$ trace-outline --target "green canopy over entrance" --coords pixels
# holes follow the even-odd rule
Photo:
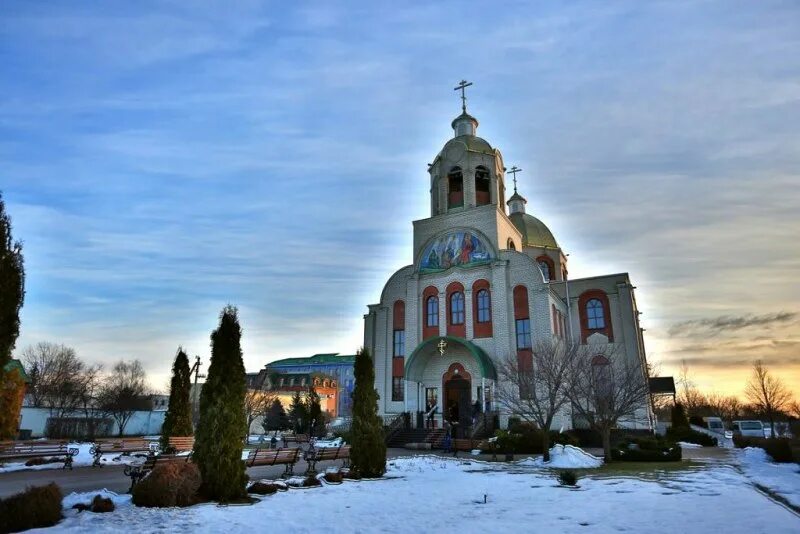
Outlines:
[[[423,378],[422,376],[427,360],[426,356],[432,354],[438,350],[438,345],[442,340],[449,344],[464,346],[475,359],[478,364],[481,371],[481,378],[497,380],[497,372],[493,362],[483,349],[468,340],[454,336],[436,336],[424,341],[416,347],[407,359],[405,365],[405,379],[420,382]]]

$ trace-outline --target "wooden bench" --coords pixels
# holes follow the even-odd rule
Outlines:
[[[154,469],[156,465],[161,465],[169,463],[187,463],[191,461],[191,455],[185,455],[159,454],[161,455],[150,454],[142,465],[129,465],[124,468],[124,475],[131,477],[131,484],[128,493],[131,493],[135,485]]]
[[[30,459],[35,458],[64,457],[62,469],[68,468],[72,471],[73,465],[73,457],[77,455],[79,451],[78,448],[70,448],[67,441],[6,441],[0,443],[0,461],[14,459]]]
[[[285,470],[282,476],[292,476],[294,467],[298,460],[300,452],[300,448],[288,448],[270,449],[258,448],[249,450],[247,459],[245,463],[247,467],[264,466],[285,465]]]
[[[168,442],[168,452],[173,453],[189,451],[192,451],[194,446],[194,436],[189,436],[187,437],[169,437]]]
[[[299,444],[306,443],[310,443],[310,436],[307,434],[284,434],[282,437],[285,449],[287,448],[289,443],[291,442]]]
[[[141,438],[127,438],[129,439],[101,440],[95,442],[90,451],[94,458],[93,466],[102,466],[100,461],[103,454],[114,454],[119,453],[119,456],[128,455],[132,453],[144,453],[153,454],[157,449],[157,443],[148,441]]]
[[[322,461],[343,460],[343,468],[349,463],[350,453],[350,445],[343,445],[338,447],[323,447],[311,449],[305,453],[304,459],[308,464],[307,474],[316,474],[316,463]]]

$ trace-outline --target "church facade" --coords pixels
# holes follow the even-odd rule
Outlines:
[[[646,359],[633,286],[626,272],[572,280],[568,279],[567,257],[546,225],[526,212],[526,199],[515,190],[507,200],[506,170],[501,152],[476,135],[479,122],[462,108],[462,113],[452,121],[454,134],[427,168],[430,175],[430,217],[413,222],[413,263],[398,270],[386,282],[378,303],[369,306],[365,318],[364,345],[373,355],[380,413],[387,416],[406,412],[419,413],[434,405],[437,427],[456,411],[462,420],[475,407],[498,412],[504,427],[509,417],[492,398],[497,387],[499,362],[506,358],[531,359],[535,342],[554,338],[571,339],[584,344],[613,345],[614,353],[642,367],[642,380],[646,380]],[[569,408],[554,421],[553,428],[572,428],[576,424]],[[643,405],[642,416],[628,425],[650,427],[649,409]]]

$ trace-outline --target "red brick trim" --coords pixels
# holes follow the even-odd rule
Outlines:
[[[600,333],[604,335],[608,338],[609,342],[613,342],[613,332],[609,300],[605,291],[597,289],[591,289],[583,292],[579,297],[578,302],[581,331],[581,340],[585,343],[590,335],[596,333]],[[586,309],[586,305],[591,299],[596,299],[600,301],[603,307],[605,327],[601,329],[588,329],[588,318]]]
[[[437,300],[437,304],[442,305],[438,300],[438,289],[433,286],[429,286],[423,291],[422,298],[422,305],[423,309],[422,318],[422,333],[423,340],[431,338],[439,335],[439,326],[438,324],[439,316],[437,313],[437,325],[429,327],[427,319],[428,309],[427,302],[429,297],[435,297]]]
[[[471,375],[464,367],[461,363],[455,362],[449,366],[448,370],[443,374],[442,379],[443,385],[449,380],[457,375],[471,382]]]
[[[519,285],[513,288],[514,316],[515,320],[529,318],[529,313],[528,292],[526,287],[522,285]]]
[[[490,284],[486,279],[481,279],[474,282],[472,288],[473,320],[473,338],[479,338],[492,337],[493,333],[492,308],[492,297]],[[478,292],[485,289],[488,292],[490,305],[488,322],[478,322]]]
[[[466,337],[466,313],[467,303],[464,299],[464,321],[460,324],[452,324],[451,321],[452,317],[451,302],[451,297],[455,292],[460,292],[465,300],[464,287],[460,282],[451,282],[446,289],[447,323],[447,334],[453,336],[464,338]]]
[[[398,300],[394,303],[393,310],[393,330],[405,330],[405,306],[404,301]]]
[[[546,255],[541,255],[536,258],[537,265],[539,262],[543,262],[547,264],[549,269],[549,281],[555,281],[556,279],[555,263],[554,263],[553,259]]]

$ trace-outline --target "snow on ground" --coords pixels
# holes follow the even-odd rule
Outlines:
[[[543,457],[529,458],[516,462],[518,465],[557,468],[595,468],[599,467],[603,464],[603,460],[592,455],[575,446],[555,444],[550,450],[550,462],[545,463]]]
[[[703,448],[703,445],[693,443],[685,442],[678,442],[678,444],[681,448],[686,449],[694,449]]]
[[[99,495],[102,497],[111,499],[114,503],[116,507],[131,505],[131,496],[126,494],[121,495],[103,488],[103,489],[91,492],[73,492],[63,498],[62,503],[62,507],[66,510],[70,510],[74,504],[90,504],[95,496]]]
[[[73,467],[84,467],[91,466],[95,458],[91,455],[90,450],[93,444],[89,443],[69,443],[68,448],[78,448],[79,451],[77,455],[73,457]],[[0,474],[9,472],[25,470],[35,470],[62,469],[63,465],[63,460],[59,462],[33,466],[26,466],[24,460],[20,462],[7,462],[0,469]],[[132,465],[139,464],[144,462],[144,456],[128,455],[122,455],[119,453],[109,453],[101,455],[101,463],[112,465]]]
[[[775,534],[800,532],[800,517],[756,490],[736,468],[723,465],[690,466],[681,470],[664,470],[654,479],[637,479],[628,472],[623,477],[604,472],[581,478],[575,490],[558,486],[552,471],[517,464],[489,463],[429,456],[417,456],[390,460],[387,476],[379,480],[352,481],[303,490],[293,489],[268,496],[253,506],[221,506],[206,504],[184,509],[139,509],[121,498],[116,512],[103,514],[65,510],[66,520],[47,532],[135,532],[139,534],[154,532],[248,533],[263,529],[279,532],[454,532],[564,532],[573,533],[664,532],[666,524],[670,530],[689,532],[723,531],[729,533],[769,532]]]
[[[759,448],[748,447],[748,448],[735,450],[740,464],[745,475],[755,483],[765,487],[789,501],[792,505],[800,507],[800,465],[793,463],[774,463],[763,449]]]

